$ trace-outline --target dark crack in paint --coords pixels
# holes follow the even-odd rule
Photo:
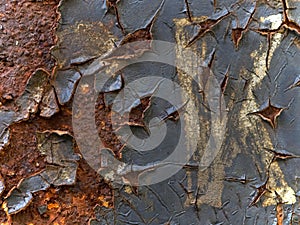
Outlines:
[[[257,115],[261,117],[264,120],[268,122],[269,122],[273,129],[275,129],[277,124],[277,119],[280,115],[286,108],[285,107],[277,106],[271,104],[271,100],[269,98],[268,102],[262,105],[260,110],[255,112],[250,113],[247,115]]]

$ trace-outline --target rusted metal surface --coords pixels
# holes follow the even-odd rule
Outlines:
[[[35,2],[24,0],[19,1],[3,1],[0,7],[0,35],[1,39],[0,44],[1,53],[0,58],[0,75],[1,79],[0,96],[0,102],[9,102],[21,95],[24,90],[26,82],[34,71],[41,66],[49,71],[54,64],[54,62],[49,51],[50,47],[54,45],[55,41],[54,31],[57,21],[57,16],[55,12],[58,2],[57,0],[50,0],[39,2]]]
[[[7,1],[0,6],[0,43],[1,53],[0,62],[1,66],[0,85],[0,175],[0,191],[1,199],[0,224],[56,224],[87,224],[89,219],[95,214],[93,208],[97,205],[111,207],[112,197],[111,189],[96,172],[92,171],[84,160],[76,158],[76,162],[72,159],[64,159],[65,154],[54,156],[60,158],[54,160],[52,155],[47,161],[47,156],[40,153],[38,145],[38,136],[47,131],[51,132],[72,133],[70,106],[68,102],[72,96],[72,91],[78,78],[78,73],[67,78],[68,85],[62,85],[61,75],[56,75],[54,67],[55,59],[51,56],[50,49],[56,42],[55,30],[60,16],[56,11],[59,1],[23,1]],[[73,145],[73,138],[63,136],[67,141]],[[77,146],[68,150],[78,152]],[[64,152],[58,140],[56,145]]]

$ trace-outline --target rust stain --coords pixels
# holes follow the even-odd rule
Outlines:
[[[278,203],[276,207],[276,211],[277,225],[283,225],[284,213],[283,204],[279,203]]]

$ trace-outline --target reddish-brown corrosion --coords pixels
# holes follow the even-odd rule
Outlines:
[[[56,11],[59,0],[34,1],[24,0],[19,0],[17,1],[2,1],[3,4],[0,4],[0,76],[1,83],[0,88],[0,99],[1,103],[12,100],[19,96],[24,90],[26,82],[33,72],[38,68],[44,68],[50,72],[54,64],[54,60],[52,59],[49,51],[55,42],[55,27],[57,23],[58,15]]]
[[[50,49],[56,43],[55,30],[59,16],[57,12],[58,0],[31,1],[27,0],[5,1],[5,4],[0,4],[0,103],[4,109],[10,102],[14,103],[17,97],[23,93],[27,81],[33,72],[38,68],[43,68],[51,73],[56,61],[51,57]],[[0,209],[0,223],[25,224],[87,224],[89,219],[95,216],[94,209],[96,205],[102,205],[106,207],[113,207],[113,197],[111,188],[102,179],[82,158],[77,171],[76,183],[72,186],[52,187],[46,191],[40,191],[34,194],[32,203],[26,209],[11,217],[10,222],[4,211]],[[10,143],[0,154],[0,171],[6,188],[0,199],[1,206],[4,199],[10,189],[17,185],[20,180],[39,172],[45,168],[46,164],[44,157],[40,154],[37,148],[36,132],[41,132],[47,130],[60,130],[72,133],[72,118],[70,104],[61,108],[60,112],[49,119],[43,119],[33,114],[28,121],[10,125]],[[76,146],[75,151],[79,152]]]

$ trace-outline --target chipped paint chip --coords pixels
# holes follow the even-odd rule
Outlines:
[[[0,133],[0,151],[4,149],[9,143],[9,139],[10,135],[9,129],[5,129],[2,133],[1,135]]]
[[[75,184],[78,165],[76,161],[79,160],[79,156],[74,153],[73,144],[73,137],[66,132],[62,131],[46,131],[42,133],[37,133],[38,144],[38,148],[43,155],[46,155],[46,161],[51,165],[47,165],[44,170],[30,177],[23,179],[19,182],[18,186],[11,189],[2,207],[3,207],[8,215],[15,214],[24,209],[29,205],[33,197],[32,194],[39,191],[48,189],[52,183],[54,186],[71,185]],[[4,188],[4,184],[0,181],[0,195]]]
[[[64,105],[70,101],[75,90],[77,84],[81,77],[80,73],[74,70],[69,69],[71,70],[56,70],[55,73],[55,79],[54,86],[57,96],[60,105]]]
[[[13,188],[9,193],[7,199],[6,197],[4,204],[3,202],[3,207],[5,211],[8,215],[15,214],[22,210],[23,210],[29,205],[32,200],[33,197],[31,193],[29,192],[24,193],[17,189],[18,188]]]

